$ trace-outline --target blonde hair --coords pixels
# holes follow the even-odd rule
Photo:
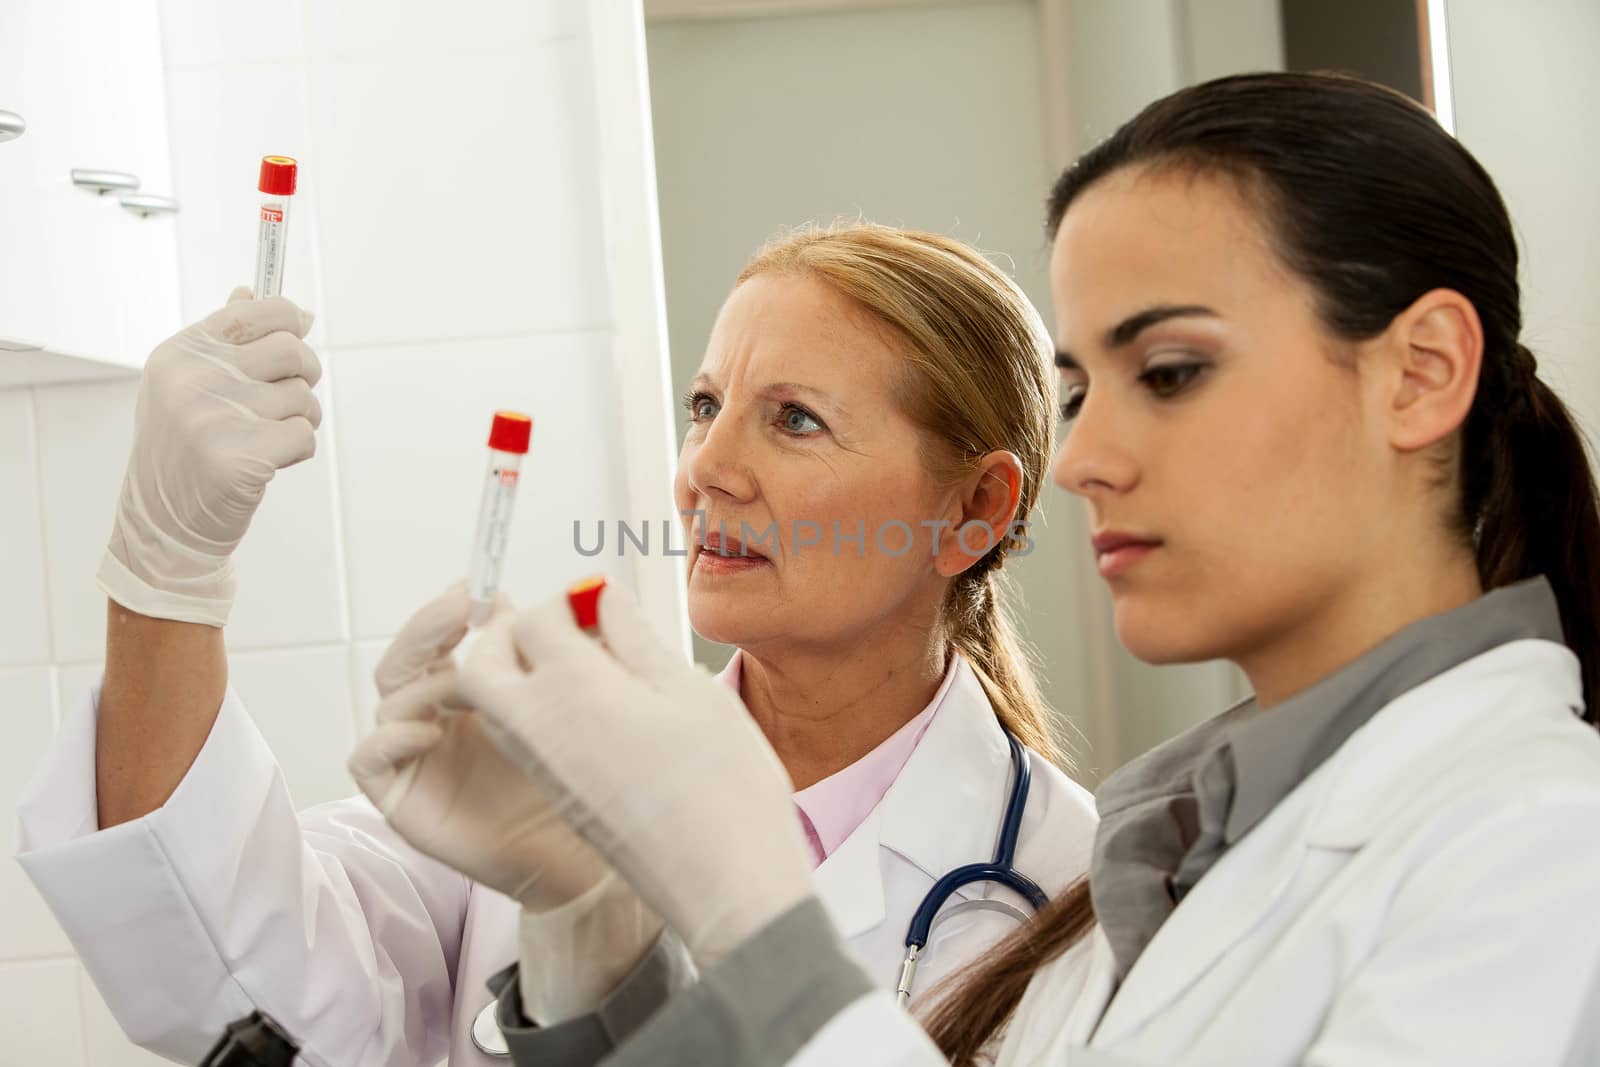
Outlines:
[[[1011,279],[970,246],[941,235],[862,222],[799,229],[772,240],[743,269],[736,285],[758,274],[792,274],[817,280],[844,296],[896,336],[906,360],[901,393],[904,412],[924,434],[929,469],[939,481],[952,483],[973,470],[986,453],[1012,451],[1022,462],[1022,484],[1015,521],[1027,520],[1047,476],[1052,451],[1054,388],[1051,372],[1053,347],[1037,311]],[[1011,618],[1011,593],[999,572],[1008,553],[1022,546],[1023,537],[1002,537],[985,556],[954,579],[943,609],[943,622],[955,647],[966,657],[989,696],[1001,724],[1039,754],[1059,761],[1051,712],[1040,691],[1029,653]]]

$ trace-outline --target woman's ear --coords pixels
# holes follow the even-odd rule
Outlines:
[[[1454,290],[1436,289],[1423,295],[1397,317],[1379,341],[1390,362],[1388,409],[1388,437],[1391,445],[1404,453],[1424,449],[1449,436],[1465,422],[1478,387],[1483,353],[1483,334],[1480,320],[1471,302]]]
[[[952,577],[965,571],[1007,538],[1019,507],[1023,481],[1023,470],[1020,458],[1008,451],[994,451],[985,455],[959,486],[956,507],[958,515],[951,528],[940,538],[934,566],[941,576]]]

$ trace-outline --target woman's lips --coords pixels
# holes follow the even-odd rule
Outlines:
[[[719,523],[716,528],[703,531],[695,531],[695,543],[702,552],[712,553],[724,557],[743,557],[766,558],[763,552],[746,546],[740,538],[727,536],[725,523]]]
[[[1096,555],[1098,569],[1103,578],[1109,580],[1124,574],[1162,545],[1161,540],[1115,531],[1110,531],[1094,536],[1091,542]]]
[[[770,560],[759,552],[749,548],[738,538],[726,537],[720,526],[715,529],[706,531],[698,539],[698,550],[693,565],[694,571],[712,575],[734,576],[748,573],[770,564]]]
[[[770,561],[763,557],[755,555],[722,555],[715,551],[703,549],[696,556],[694,568],[698,572],[719,575],[735,575],[746,574],[757,569],[770,565]]]

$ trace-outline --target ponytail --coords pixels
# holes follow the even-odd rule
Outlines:
[[[1034,973],[1060,956],[1087,934],[1095,922],[1087,877],[1080,877],[1024,924],[968,966],[943,980],[932,992],[933,1007],[924,1020],[924,1027],[952,1067],[977,1067],[979,1055],[1012,1018]]]
[[[1596,723],[1600,688],[1600,508],[1584,439],[1565,405],[1538,376],[1535,357],[1519,343],[1506,358],[1485,358],[1478,394],[1463,433],[1463,502],[1467,528],[1473,531],[1479,576],[1485,591],[1543,574],[1550,582],[1558,601],[1566,645],[1579,657],[1587,722]]]
[[[998,567],[999,555],[981,560],[952,583],[946,610],[946,622],[953,644],[964,655],[986,692],[1000,723],[1028,748],[1059,765],[1063,757],[1056,742],[1050,714],[1031,664],[1031,657],[1010,616]]]

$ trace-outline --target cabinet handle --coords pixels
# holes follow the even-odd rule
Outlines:
[[[179,211],[179,202],[173,198],[148,194],[134,194],[121,197],[120,202],[123,207],[142,217],[175,214]]]
[[[140,180],[138,176],[130,173],[95,169],[74,169],[70,172],[73,183],[79,187],[93,191],[100,195],[113,191],[132,191],[139,188]]]
[[[0,142],[11,140],[21,136],[26,131],[26,123],[22,116],[6,110],[0,110]]]

